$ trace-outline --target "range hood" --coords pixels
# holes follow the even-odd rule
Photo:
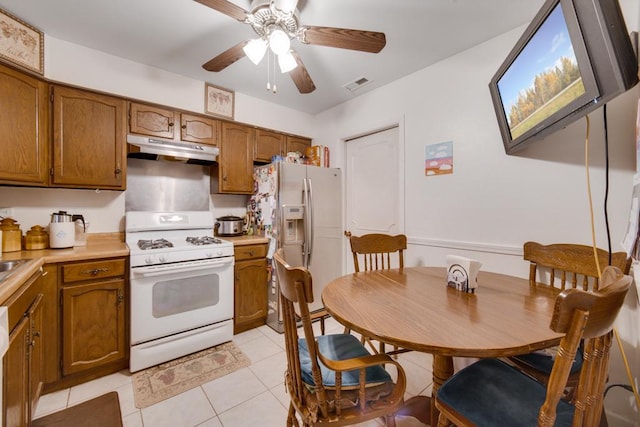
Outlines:
[[[176,160],[188,163],[205,164],[210,164],[216,161],[219,150],[217,147],[186,142],[129,134],[127,137],[127,142],[130,146],[128,150],[128,157],[155,160],[166,158],[169,160]]]

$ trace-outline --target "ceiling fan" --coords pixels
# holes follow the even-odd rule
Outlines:
[[[243,41],[218,55],[203,65],[204,69],[215,72],[221,71],[246,55],[257,65],[264,55],[268,46],[277,56],[282,73],[287,71],[300,93],[312,93],[316,87],[300,57],[290,46],[290,41],[296,39],[301,43],[376,53],[380,52],[386,44],[386,38],[384,33],[352,29],[301,25],[299,19],[298,0],[252,0],[250,12],[227,0],[194,0],[202,4],[251,26],[258,36],[256,39]]]

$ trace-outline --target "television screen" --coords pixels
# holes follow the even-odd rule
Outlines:
[[[633,85],[637,82],[637,62],[616,0],[598,0],[594,2],[585,2],[577,0],[548,0],[543,6],[489,84],[506,152],[511,154],[531,142],[565,126]],[[612,47],[615,54],[608,52]]]

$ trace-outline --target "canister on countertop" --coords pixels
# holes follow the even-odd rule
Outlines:
[[[39,225],[31,226],[31,229],[26,232],[25,239],[25,250],[34,250],[45,249],[49,247],[49,235],[45,228]]]
[[[20,251],[22,248],[22,231],[20,230],[19,225],[14,219],[10,218],[5,218],[0,221],[0,228],[2,231],[2,252],[11,252]]]

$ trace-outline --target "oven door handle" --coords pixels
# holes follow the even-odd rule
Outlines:
[[[166,264],[153,266],[137,267],[131,268],[134,275],[142,277],[149,277],[170,274],[170,273],[191,272],[212,269],[219,269],[228,266],[233,266],[234,262],[234,259],[230,257],[222,260],[212,260],[205,263],[195,263],[188,262],[171,265]]]

